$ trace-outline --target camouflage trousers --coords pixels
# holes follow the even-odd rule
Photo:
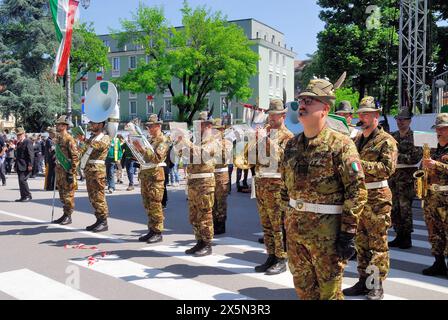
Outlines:
[[[388,242],[388,230],[391,224],[392,193],[389,188],[369,190],[368,200],[360,217],[355,241],[357,253],[358,267],[359,276],[365,278],[371,275],[366,271],[369,266],[378,267],[378,276],[381,281],[385,280],[389,271],[390,266]]]
[[[287,258],[286,250],[284,226],[283,221],[286,207],[283,207],[280,192],[280,187],[272,181],[270,181],[275,179],[264,179],[256,178],[256,191],[257,205],[264,236],[264,243],[268,254],[274,254],[278,258]]]
[[[63,205],[63,213],[70,216],[73,213],[75,205],[74,199],[76,187],[76,176],[73,177],[74,181],[71,185],[67,181],[67,175],[64,170],[57,167],[56,170],[56,186],[58,190],[60,200]]]
[[[289,269],[293,276],[294,285],[298,296],[302,300],[343,300],[342,287],[343,272],[345,267],[345,262],[337,255],[335,247],[336,235],[340,227],[340,216],[300,212],[288,207],[285,220],[288,259]]]
[[[428,197],[425,200],[424,216],[429,235],[429,241],[432,247],[431,251],[434,256],[441,255],[448,255],[448,192],[435,192],[429,191]]]
[[[164,215],[163,211],[162,202],[164,191],[164,180],[160,181],[154,181],[154,178],[145,170],[141,171],[139,176],[141,187],[141,193],[143,201],[144,206],[148,217],[148,230],[158,233],[162,233],[164,228]]]
[[[227,219],[227,202],[229,183],[229,176],[227,172],[223,173],[215,173],[215,181],[216,183],[214,196],[213,215],[213,223],[225,222]]]
[[[390,188],[393,196],[393,205],[391,215],[392,225],[397,234],[409,235],[414,231],[413,226],[412,203],[415,196],[414,181],[413,174],[416,169],[399,169],[389,181]]]
[[[192,186],[188,186],[189,212],[189,221],[193,228],[194,234],[197,241],[201,240],[207,243],[211,243],[214,235],[213,224],[213,214],[212,212],[214,204],[214,188],[203,188]]]
[[[102,171],[85,171],[86,184],[89,200],[91,204],[95,211],[95,216],[99,219],[105,219],[109,216],[109,212],[105,194],[106,180],[106,170]]]

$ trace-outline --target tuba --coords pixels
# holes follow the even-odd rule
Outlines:
[[[90,88],[86,96],[85,103],[85,114],[89,120],[96,123],[107,122],[107,131],[110,137],[114,138],[117,133],[120,120],[120,110],[118,104],[118,93],[114,84],[108,81],[100,81]]]
[[[416,194],[419,199],[422,200],[427,196],[428,190],[428,173],[427,169],[423,169],[418,171],[414,173],[414,177],[415,181],[414,180]],[[430,159],[430,148],[428,144],[424,144],[423,149],[423,160],[427,160]]]

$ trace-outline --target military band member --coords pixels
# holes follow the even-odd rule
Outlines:
[[[75,139],[67,132],[72,123],[66,116],[61,116],[56,122],[56,129],[58,134],[55,142],[56,154],[56,158],[63,157],[59,160],[68,161],[69,166],[65,168],[63,164],[59,161],[57,161],[56,170],[56,185],[59,192],[60,200],[63,205],[63,216],[52,222],[54,223],[64,225],[72,224],[72,216],[74,209],[74,198],[77,185],[77,168],[79,164],[79,153]]]
[[[366,185],[368,192],[368,200],[360,217],[356,239],[356,246],[359,276],[359,280],[354,286],[343,291],[346,296],[366,295],[369,300],[381,300],[384,296],[382,284],[386,278],[390,267],[387,232],[391,224],[392,194],[389,188],[387,180],[392,176],[396,168],[398,152],[395,139],[379,126],[379,120],[381,109],[375,102],[374,97],[364,97],[358,110],[362,132],[356,137],[355,142],[361,158],[361,163],[365,176]],[[371,275],[366,271],[369,269],[377,269],[378,277],[373,284],[367,284],[367,278]]]
[[[46,166],[45,175],[45,191],[53,191],[55,187],[55,177],[56,163],[55,150],[56,132],[56,128],[48,127],[47,131],[49,135],[45,142],[45,162]]]
[[[257,202],[257,206],[261,224],[263,229],[264,241],[268,256],[266,261],[261,265],[255,267],[255,272],[263,272],[269,275],[275,275],[286,271],[287,256],[284,229],[284,219],[286,207],[281,200],[281,191],[282,183],[279,167],[287,142],[294,136],[286,127],[284,123],[287,110],[281,100],[276,99],[271,101],[268,112],[267,137],[263,139],[257,131],[257,140],[255,145],[257,160],[255,171],[256,171],[255,182],[255,191]]]
[[[355,253],[354,239],[357,231],[358,219],[363,209],[367,196],[364,180],[364,175],[359,156],[354,143],[347,135],[335,131],[326,126],[326,119],[335,100],[334,86],[325,79],[317,79],[312,81],[300,96],[299,119],[304,128],[304,132],[290,140],[285,148],[283,160],[281,164],[281,174],[284,185],[282,192],[282,200],[289,204],[285,220],[289,268],[293,276],[295,288],[300,299],[315,300],[343,299],[341,288],[344,269],[348,259]]]
[[[422,148],[414,147],[414,134],[410,127],[413,115],[407,109],[403,109],[400,114],[395,117],[397,124],[399,130],[391,134],[397,142],[398,146],[398,153],[397,170],[389,181],[393,197],[393,206],[391,214],[392,224],[396,233],[396,237],[393,241],[389,242],[389,247],[398,247],[401,249],[408,249],[412,247],[411,235],[413,231],[412,203],[415,196],[414,181],[413,175],[417,170],[422,157]]]
[[[221,162],[215,164],[215,191],[214,195],[213,218],[214,234],[217,235],[224,234],[226,231],[227,209],[227,198],[229,191],[230,178],[229,175],[229,165],[228,163],[232,156],[232,150],[233,146],[231,142],[224,137],[224,131],[225,127],[222,123],[222,119],[215,119],[213,129],[219,131],[219,146],[222,152]]]
[[[189,206],[189,220],[193,228],[195,238],[197,242],[195,246],[185,251],[186,254],[198,257],[205,256],[212,254],[212,242],[214,233],[213,226],[213,213],[215,185],[215,180],[214,176],[215,168],[215,159],[213,158],[219,150],[212,133],[213,122],[208,117],[208,113],[205,111],[200,113],[198,122],[201,128],[201,139],[200,144],[194,144],[182,136],[179,136],[177,141],[174,146],[176,152],[182,151],[183,156],[189,154],[190,160],[187,168],[188,174],[187,183]]]
[[[91,134],[89,139],[85,141],[81,154],[83,155],[81,159],[81,168],[84,172],[89,200],[92,206],[95,210],[96,221],[93,225],[86,227],[86,231],[99,232],[103,232],[108,230],[108,226],[107,219],[109,215],[109,211],[105,196],[106,178],[106,171],[105,160],[107,156],[110,145],[110,137],[103,133],[106,122],[95,123],[94,121],[89,123]]]
[[[335,114],[341,116],[343,116],[346,120],[349,127],[350,133],[351,138],[354,139],[357,135],[359,132],[355,125],[352,124],[354,110],[351,105],[350,101],[341,101],[336,110]]]
[[[148,234],[139,238],[139,241],[150,243],[157,243],[163,241],[162,233],[164,229],[164,215],[162,205],[164,190],[165,178],[164,167],[166,167],[165,161],[169,148],[169,143],[168,138],[161,132],[163,121],[159,121],[157,114],[152,114],[145,125],[150,135],[149,142],[155,151],[149,150],[145,150],[140,146],[136,146],[139,152],[144,153],[144,159],[147,165],[141,165],[139,176],[141,187],[141,193],[144,205],[148,218]]]
[[[427,197],[425,198],[424,215],[429,234],[429,239],[432,249],[432,253],[435,257],[435,263],[430,267],[423,270],[423,275],[434,276],[448,276],[447,266],[445,260],[448,248],[448,113],[442,113],[437,116],[435,125],[432,127],[436,130],[438,138],[438,144],[437,149],[433,149],[431,153],[431,159],[422,161],[423,168],[428,170],[428,184],[429,188]]]

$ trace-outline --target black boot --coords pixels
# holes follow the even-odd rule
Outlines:
[[[351,258],[348,260],[352,261],[356,261],[357,259],[357,253],[355,250],[355,252]]]
[[[438,255],[440,256],[435,256],[435,263],[430,267],[422,271],[423,274],[429,276],[447,276],[447,267],[445,261],[445,257],[442,255]]]
[[[267,270],[265,274],[268,275],[276,275],[282,273],[286,271],[287,267],[286,268],[287,259],[281,259],[277,258],[277,263],[272,266],[269,268]]]
[[[220,235],[225,233],[226,232],[225,227],[225,221],[221,221],[223,222],[214,222],[214,234],[216,235]]]
[[[140,237],[139,240],[141,242],[147,242],[154,234],[155,233],[151,230],[149,230],[149,232],[145,235]]]
[[[255,268],[255,272],[259,273],[263,273],[265,272],[271,267],[277,263],[277,259],[275,255],[274,254],[270,254],[264,264],[256,266]]]
[[[258,240],[258,241],[260,244],[264,244],[264,237],[260,237]]]
[[[239,182],[237,184],[237,192],[240,193],[242,192],[242,188]]]
[[[54,224],[67,225],[71,224],[72,222],[71,216],[69,215],[64,214],[63,216],[58,219],[53,221],[52,223]]]
[[[346,296],[358,296],[365,295],[370,292],[369,291],[366,286],[366,278],[360,278],[358,282],[353,286],[349,288],[343,290],[343,294]]]
[[[190,249],[186,250],[185,253],[189,255],[191,255],[200,250],[205,246],[205,244],[202,240],[198,240],[200,241],[197,241],[196,245]]]
[[[97,219],[97,222],[93,225],[86,228],[86,230],[96,233],[108,231],[108,228],[107,219]],[[90,229],[87,229],[88,228]]]
[[[392,248],[395,247],[399,247],[401,246],[402,238],[402,234],[397,232],[396,237],[395,239],[389,242],[388,241],[388,246]]]
[[[148,244],[151,244],[158,243],[163,241],[163,237],[161,233],[153,233],[152,237],[150,237],[147,241]]]
[[[400,249],[408,249],[412,248],[412,239],[411,234],[403,234],[402,237],[401,242],[399,246]]]
[[[203,247],[199,250],[197,250],[194,254],[195,257],[202,257],[207,256],[212,254],[212,248],[211,243],[205,243],[205,241]]]
[[[378,288],[374,288],[369,291],[366,296],[368,300],[382,300],[384,297],[384,291],[382,285],[382,284],[380,281]]]

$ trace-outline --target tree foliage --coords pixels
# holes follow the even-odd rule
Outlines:
[[[173,98],[173,104],[177,106],[179,110],[178,120],[191,123],[195,114],[206,108],[206,95],[212,91],[227,92],[229,98],[248,99],[252,93],[249,83],[250,77],[257,72],[257,63],[259,56],[251,48],[251,43],[240,28],[233,24],[229,24],[220,12],[212,13],[204,7],[192,8],[185,2],[182,10],[183,18],[183,28],[176,29],[168,25],[162,9],[157,7],[148,7],[141,4],[131,20],[125,20],[121,21],[123,32],[117,33],[120,45],[131,42],[142,47],[149,58],[148,62],[141,60],[138,65],[136,70],[131,71],[117,81],[118,86],[122,89],[134,92],[151,93],[169,91]],[[180,86],[173,85],[176,81],[180,81]]]

